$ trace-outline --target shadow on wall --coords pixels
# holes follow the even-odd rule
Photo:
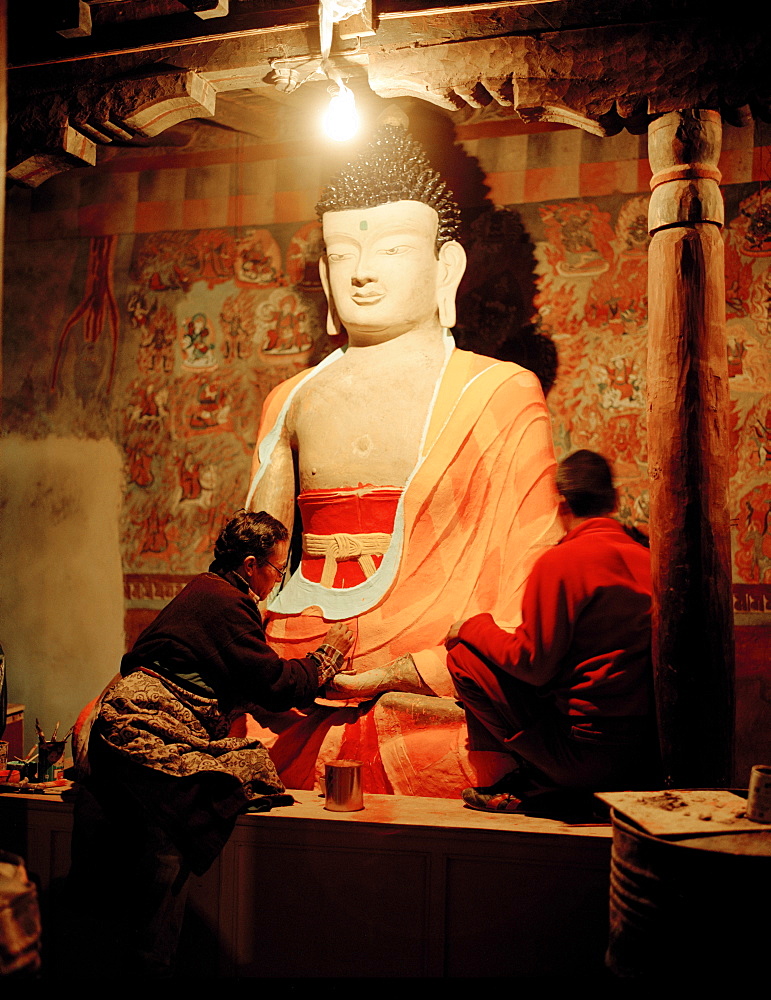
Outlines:
[[[534,246],[516,211],[486,205],[466,226],[467,232],[464,241],[469,260],[467,270],[459,290],[458,319],[455,335],[459,347],[505,361],[514,362],[534,372],[539,379],[546,396],[556,381],[558,363],[556,346],[552,340],[540,333],[532,321],[537,312],[535,304],[536,284]]]
[[[536,283],[534,245],[517,212],[494,206],[488,199],[489,189],[478,161],[456,142],[455,125],[445,114],[425,102],[414,101],[404,108],[410,118],[410,131],[423,145],[433,165],[453,192],[462,212],[462,242],[468,254],[468,266],[458,293],[458,321],[454,330],[458,347],[501,360],[514,362],[534,372],[539,379],[546,395],[552,387],[557,375],[557,350],[551,339],[539,333],[532,321],[537,314],[535,303]]]

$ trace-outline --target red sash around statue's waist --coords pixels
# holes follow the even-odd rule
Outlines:
[[[397,506],[403,490],[393,487],[365,487],[355,489],[303,491],[298,498],[303,526],[302,572],[306,579],[334,589],[345,589],[362,583],[375,572],[390,544]]]

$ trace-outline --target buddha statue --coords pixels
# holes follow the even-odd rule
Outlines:
[[[489,610],[500,623],[517,626],[525,580],[537,555],[559,538],[550,422],[538,378],[520,366],[456,349],[452,336],[456,293],[465,268],[465,252],[457,240],[460,211],[420,146],[397,124],[382,125],[358,157],[329,184],[318,206],[325,246],[319,268],[328,303],[328,332],[347,335],[347,345],[272,391],[263,408],[247,506],[268,511],[291,529],[297,515],[302,519],[302,553],[298,566],[267,606],[267,634],[281,656],[304,655],[334,621],[347,620],[356,637],[348,674],[339,675],[328,695],[330,705],[364,701],[357,718],[386,690],[424,698],[455,698],[445,661],[444,639],[452,622]],[[301,725],[307,740],[308,718]]]

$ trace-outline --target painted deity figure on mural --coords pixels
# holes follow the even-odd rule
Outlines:
[[[189,366],[197,368],[208,368],[216,365],[216,360],[213,353],[213,345],[209,339],[211,335],[207,325],[207,319],[205,315],[197,312],[187,324],[186,332],[183,338],[183,351],[186,356],[186,362]]]
[[[537,377],[519,366],[456,349],[449,329],[455,324],[455,295],[465,268],[465,252],[457,241],[459,211],[419,145],[396,125],[381,126],[367,148],[332,181],[319,204],[325,247],[319,267],[329,304],[328,332],[346,332],[349,342],[315,367],[279,385],[265,401],[247,505],[269,511],[287,525],[302,518],[302,556],[295,571],[269,605],[269,637],[277,650],[303,649],[333,621],[348,620],[356,637],[350,672],[335,679],[329,698],[367,700],[387,690],[454,698],[442,640],[459,615],[494,609],[513,627],[518,624],[524,582],[537,555],[558,539],[554,461],[548,415]]]

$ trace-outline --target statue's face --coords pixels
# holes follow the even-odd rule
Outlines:
[[[438,217],[434,209],[420,202],[405,200],[368,209],[328,212],[323,215],[323,231],[326,248],[327,292],[352,341],[378,343],[419,328],[439,327],[438,312],[439,287],[445,270],[435,251]]]

